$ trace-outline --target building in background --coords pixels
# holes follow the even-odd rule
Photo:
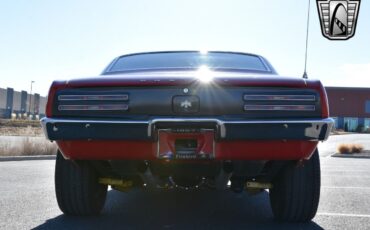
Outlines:
[[[369,130],[370,126],[370,88],[364,88],[342,87],[326,87],[329,103],[330,115],[335,121],[335,127],[338,129],[342,129],[346,131],[358,131]]]
[[[30,115],[38,115],[39,117],[43,117],[45,112],[46,102],[46,97],[41,97],[38,93],[30,95],[25,91],[18,92],[11,88],[4,89],[0,87],[0,118],[11,118],[12,114],[14,114],[18,117],[21,117],[22,115],[30,113]]]

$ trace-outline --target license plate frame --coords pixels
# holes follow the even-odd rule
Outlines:
[[[215,129],[190,129],[182,128],[180,129],[158,129],[157,132],[158,139],[157,144],[157,159],[167,159],[190,160],[207,160],[215,158]],[[186,149],[187,148],[183,148],[184,152],[179,152],[175,142],[181,140],[188,140],[189,142],[196,141],[197,145],[194,153],[185,153]],[[194,148],[190,148],[187,150],[194,150]]]

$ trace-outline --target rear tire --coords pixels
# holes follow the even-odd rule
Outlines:
[[[98,183],[98,175],[85,160],[77,163],[65,159],[58,150],[56,161],[55,176],[55,188],[58,205],[61,210],[64,214],[81,216],[94,215],[99,214],[103,207],[105,202],[107,190],[107,186]]]
[[[320,163],[319,154],[317,148],[311,158],[302,165],[297,166],[296,164],[288,165],[287,167],[283,168],[273,183],[273,187],[270,191],[270,201],[273,213],[276,219],[280,221],[297,222],[306,222],[311,220],[316,214],[319,202],[320,192]]]

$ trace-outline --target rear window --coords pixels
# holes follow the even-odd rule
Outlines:
[[[204,65],[211,69],[234,69],[238,70],[261,71],[266,72],[270,71],[263,62],[260,57],[253,55],[233,53],[213,52],[209,52],[205,54],[198,52],[164,52],[162,53],[149,53],[129,55],[120,57],[111,67],[107,72],[117,72],[138,70],[173,69],[196,69]]]

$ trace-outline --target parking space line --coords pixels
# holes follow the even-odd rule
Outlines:
[[[333,213],[323,212],[319,212],[315,215],[324,216],[334,216],[351,217],[355,217],[370,218],[370,215],[364,214],[355,214],[339,213]]]
[[[325,168],[322,168],[322,171],[325,173],[329,173],[327,172],[334,173],[348,173],[352,172],[359,173],[369,173],[370,171],[370,170],[329,170]]]
[[[331,177],[342,178],[346,178],[346,180],[348,180],[347,178],[365,179],[370,179],[370,176],[356,175],[357,174],[351,175],[336,175],[326,174],[322,174],[322,177]]]
[[[370,187],[364,187],[348,186],[321,186],[321,188],[330,189],[357,189],[370,190]]]

